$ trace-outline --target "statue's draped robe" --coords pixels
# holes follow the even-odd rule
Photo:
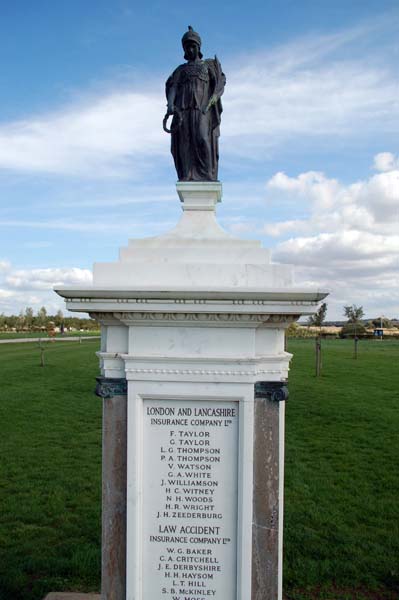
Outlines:
[[[166,93],[168,104],[174,106],[174,115],[171,127],[171,149],[179,181],[216,181],[218,176],[218,140],[220,133],[220,125],[222,108],[220,97],[223,92],[225,81],[225,77],[220,68],[220,63],[212,59],[179,65],[166,82]],[[216,101],[204,115],[204,112],[212,95],[216,96]]]

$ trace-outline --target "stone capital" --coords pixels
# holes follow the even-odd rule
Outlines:
[[[276,402],[279,402],[287,400],[289,395],[288,389],[286,381],[274,382],[263,381],[259,381],[255,383],[255,398],[266,398]]]
[[[96,395],[103,398],[110,398],[116,396],[123,396],[127,395],[127,382],[125,378],[117,378],[97,377],[96,379],[97,383],[95,391]]]

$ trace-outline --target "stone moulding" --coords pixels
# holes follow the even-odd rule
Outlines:
[[[271,315],[257,314],[218,313],[197,313],[193,312],[185,313],[161,312],[134,312],[132,313],[119,313],[118,318],[127,322],[131,321],[142,320],[149,321],[153,320],[180,321],[215,321],[226,322],[230,321],[237,322],[245,321],[258,322],[268,321]]]
[[[97,382],[95,390],[96,395],[102,398],[110,398],[116,396],[120,396],[127,395],[127,382],[125,378],[115,378],[97,377],[96,380]]]
[[[276,304],[276,301],[266,300],[228,300],[187,299],[170,299],[142,298],[138,299],[134,298],[99,298],[93,300],[104,301],[113,301],[119,304],[166,304],[201,305],[213,305],[220,304],[237,306],[235,305],[246,306],[271,306]],[[293,300],[295,301],[279,301],[279,304],[294,306],[318,305],[316,302],[299,301]],[[68,299],[68,300],[80,302],[81,301],[86,301],[86,299],[75,298],[77,299]]]
[[[212,288],[208,286],[204,289],[199,287],[189,290],[181,287],[164,289],[154,287],[150,289],[136,288],[125,289],[121,288],[107,288],[91,287],[84,289],[76,289],[60,286],[55,290],[69,302],[98,301],[115,301],[131,303],[150,303],[155,302],[186,303],[199,303],[222,302],[252,304],[277,304],[286,303],[290,305],[307,306],[316,306],[328,293],[323,291],[311,292],[296,288],[272,289],[264,288],[232,287]]]
[[[149,380],[153,379],[160,380],[168,380],[178,377],[185,381],[202,381],[215,378],[222,381],[231,381],[253,383],[263,378],[278,383],[287,377],[290,354],[285,353],[277,356],[265,356],[257,358],[246,358],[242,357],[238,360],[220,357],[195,358],[175,357],[166,358],[154,357],[138,357],[121,354],[121,358],[125,363],[125,372],[127,380]],[[107,354],[99,353],[105,360]]]
[[[300,315],[264,314],[230,313],[200,313],[190,312],[186,313],[160,312],[134,312],[130,313],[114,313],[117,318],[126,322],[140,320],[144,320],[149,321],[153,320],[184,321],[207,321],[230,322],[238,323],[244,321],[259,323],[270,321],[274,323],[282,323],[291,322],[299,318]]]
[[[259,381],[255,383],[255,398],[266,398],[276,402],[279,402],[287,400],[289,395],[288,389],[286,381],[278,382]]]
[[[261,374],[277,374],[281,372],[281,369],[275,370],[265,370],[249,371],[239,370],[235,371],[231,370],[216,370],[194,369],[159,369],[139,368],[135,369],[127,368],[127,373],[134,374],[177,375],[209,375],[216,376],[220,375],[237,376],[251,376]]]
[[[204,325],[217,326],[231,326],[235,327],[260,326],[273,327],[277,325],[284,327],[298,320],[300,316],[299,314],[290,314],[250,313],[224,312],[169,312],[161,311],[157,312],[151,311],[111,312],[95,312],[91,311],[89,316],[103,324],[115,324],[120,323],[127,326],[132,325],[147,325],[167,326],[179,324],[186,326],[200,326]]]
[[[85,297],[68,297],[64,300],[68,303],[88,303],[97,304],[101,303],[130,304],[160,304],[207,305],[230,305],[235,306],[239,305],[244,306],[272,306],[277,304],[288,306],[301,306],[299,307],[309,306],[313,307],[318,305],[318,301],[298,300],[264,300],[220,299],[212,299],[178,298],[174,299],[166,298],[136,298],[100,297],[93,298]]]
[[[112,312],[103,313],[95,312],[89,312],[89,317],[99,322],[100,324],[108,326],[120,325],[120,321],[114,316]]]

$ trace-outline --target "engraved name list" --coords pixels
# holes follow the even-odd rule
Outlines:
[[[144,400],[143,506],[143,598],[154,600],[234,600],[236,594],[237,526],[238,402],[219,401]]]

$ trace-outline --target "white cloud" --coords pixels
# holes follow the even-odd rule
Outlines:
[[[4,260],[0,260],[0,274],[9,270],[11,266],[9,262]]]
[[[229,88],[226,92],[226,107],[228,93],[228,109],[224,115],[223,136],[233,136],[240,139],[240,143],[232,144],[228,141],[223,150],[253,157],[258,153],[261,158],[265,155],[261,150],[293,138],[325,135],[356,136],[364,134],[399,131],[399,106],[397,101],[398,79],[397,69],[389,67],[390,61],[386,55],[381,60],[376,49],[368,56],[359,57],[356,51],[359,41],[367,40],[374,27],[369,25],[330,35],[307,37],[273,51],[244,57],[238,68],[232,66],[228,81]],[[381,27],[381,23],[375,23],[375,30]]]
[[[334,203],[339,187],[339,183],[335,180],[331,179],[327,179],[323,173],[311,171],[301,174],[297,178],[292,178],[281,172],[275,174],[267,183],[267,188],[280,190],[284,192],[296,192],[306,199],[316,202],[324,209],[330,208]]]
[[[57,113],[44,115],[0,127],[0,167],[24,171],[39,171],[61,174],[107,176],[127,174],[134,178],[142,173],[145,158],[167,154],[167,142],[162,139],[161,119],[163,106],[160,89],[158,94],[152,91],[141,93],[135,90],[128,92],[113,92],[99,98],[94,98],[84,104],[65,108]]]
[[[278,65],[271,65],[267,71],[261,68],[262,57],[249,58],[249,67],[243,72],[235,71],[229,81],[229,109],[225,117],[224,135],[278,136],[286,138],[296,135],[348,134],[363,127],[368,131],[378,130],[399,129],[392,119],[399,114],[396,100],[397,88],[391,74],[361,63],[348,63],[344,61],[331,65],[319,65],[315,56],[303,70],[295,67],[290,71],[282,73]]]
[[[50,313],[64,307],[64,301],[53,292],[53,287],[63,285],[73,286],[77,285],[81,286],[90,285],[92,281],[92,274],[90,270],[78,268],[55,268],[33,269],[15,269],[10,263],[6,263],[7,267],[4,271],[2,280],[0,280],[0,313],[15,314],[31,305],[35,310],[44,305]]]
[[[0,226],[5,227],[12,227],[34,229],[63,230],[81,232],[97,232],[103,234],[110,234],[126,232],[127,234],[137,232],[141,232],[143,228],[143,223],[133,219],[129,220],[124,216],[119,219],[114,217],[114,223],[107,219],[100,221],[87,221],[81,222],[77,220],[55,219],[36,221],[38,220],[10,219],[6,219],[0,220]],[[172,224],[168,221],[162,221],[158,220],[153,222],[147,220],[145,224],[147,228],[163,229]]]
[[[264,231],[270,235],[284,236],[289,232],[295,232],[295,236],[279,242],[273,254],[274,261],[295,264],[297,281],[334,290],[330,301],[335,307],[336,317],[340,316],[340,305],[350,302],[364,304],[368,311],[381,311],[381,302],[392,312],[391,316],[399,316],[399,170],[394,168],[372,176],[367,180],[345,185],[334,179],[329,179],[322,173],[303,173],[293,178],[283,173],[276,173],[267,184],[267,191],[289,195],[293,204],[307,200],[308,218],[301,220],[289,220],[264,225]],[[391,160],[390,165],[395,166],[395,162]],[[387,156],[391,153],[380,153]]]
[[[92,280],[92,274],[88,269],[72,268],[48,268],[44,269],[16,270],[5,276],[5,283],[12,289],[35,290],[47,290],[59,285],[82,285],[91,284]]]
[[[374,166],[375,170],[384,172],[386,171],[390,171],[395,169],[399,169],[399,157],[396,157],[393,153],[387,152],[382,152],[377,154],[374,158]]]
[[[59,201],[58,206],[62,207],[73,208],[77,207],[82,208],[94,207],[95,208],[113,208],[127,206],[133,206],[138,204],[155,205],[167,203],[172,204],[176,202],[176,191],[166,184],[162,186],[153,184],[149,185],[138,185],[136,183],[131,191],[127,190],[121,195],[117,194],[111,192],[107,194],[101,191],[92,198],[77,198],[73,195]],[[142,212],[142,207],[139,211]]]
[[[379,223],[390,222],[393,218],[398,224],[399,214],[399,165],[397,169],[376,175],[363,185],[359,184],[354,191],[354,195],[356,195],[355,201],[360,205],[364,206],[370,210],[376,222]]]
[[[334,271],[344,272],[355,268],[359,272],[365,268],[368,274],[375,270],[398,267],[399,247],[399,235],[390,237],[353,230],[349,231],[343,230],[333,233],[323,233],[310,237],[302,237],[294,238],[280,244],[275,255],[281,261],[296,264],[317,267],[321,264],[328,265],[329,272]]]
[[[301,231],[307,229],[307,220],[288,220],[283,222],[271,223],[266,223],[263,227],[262,232],[272,237],[279,237],[287,233],[292,231],[297,233]]]
[[[300,174],[296,177],[290,177],[284,173],[280,172],[271,177],[266,186],[269,196],[273,197],[274,193],[281,193],[293,203],[301,202],[310,215],[307,221],[299,220],[290,220],[267,225],[264,230],[268,233],[280,235],[286,231],[294,230],[297,225],[300,231],[334,231],[338,229],[348,229],[359,228],[366,231],[373,231],[378,227],[385,233],[393,233],[399,221],[399,168],[374,175],[367,180],[359,181],[349,185],[344,185],[335,179],[329,179],[322,173],[312,171]]]

